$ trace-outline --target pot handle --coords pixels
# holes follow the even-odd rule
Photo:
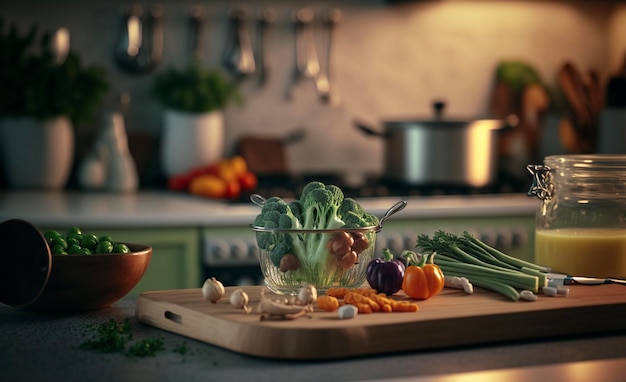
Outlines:
[[[385,138],[389,137],[389,133],[385,132],[382,132],[378,131],[367,124],[362,122],[363,121],[355,120],[353,122],[356,127],[363,132],[368,135],[373,136]]]

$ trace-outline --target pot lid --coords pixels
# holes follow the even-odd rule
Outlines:
[[[446,104],[444,101],[434,101],[432,105],[433,109],[433,117],[429,118],[403,118],[387,119],[383,120],[383,123],[386,128],[409,128],[415,126],[445,128],[449,128],[466,127],[472,124],[477,123],[493,128],[503,124],[502,120],[491,118],[463,118],[457,117],[451,118],[444,116]]]
[[[19,219],[12,219],[0,223],[0,278],[0,302],[16,307],[23,307],[31,304],[37,300],[45,288],[50,276],[52,261],[50,249],[40,230],[29,222]]]

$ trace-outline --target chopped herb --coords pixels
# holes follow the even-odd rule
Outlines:
[[[133,341],[132,329],[130,319],[127,318],[122,321],[117,321],[111,318],[108,322],[95,326],[90,324],[82,335],[90,337],[79,345],[81,349],[96,351],[102,353],[122,353],[129,357],[148,357],[155,356],[157,352],[161,351],[165,349],[165,343],[163,338],[155,337]],[[176,346],[173,351],[184,356],[190,353],[185,343]]]
[[[126,346],[126,345],[132,338],[131,328],[129,319],[126,319],[122,322],[118,322],[111,318],[109,321],[96,327],[92,326],[88,326],[85,335],[90,335],[90,338],[81,344],[79,348],[84,349],[98,351],[102,353],[110,353],[122,351]]]
[[[127,355],[133,357],[142,357],[155,356],[158,351],[164,350],[164,343],[163,339],[159,338],[148,338],[139,341],[131,345],[128,350]]]
[[[186,343],[184,343],[177,345],[173,350],[173,352],[178,353],[182,355],[186,355],[187,354],[189,350],[186,346]]]

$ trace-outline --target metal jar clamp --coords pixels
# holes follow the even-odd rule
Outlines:
[[[549,200],[552,198],[554,190],[554,184],[552,183],[551,168],[546,165],[527,165],[527,169],[533,177],[533,182],[527,194],[530,196],[536,196],[542,200]]]

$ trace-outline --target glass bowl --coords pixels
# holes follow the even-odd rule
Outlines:
[[[286,252],[284,247],[278,250],[276,245],[259,245],[259,262],[266,286],[275,293],[291,295],[296,294],[305,283],[315,286],[319,293],[324,293],[330,288],[345,287],[350,288],[362,286],[366,279],[366,267],[374,256],[376,237],[382,226],[365,227],[353,229],[312,230],[268,228],[251,225],[251,229],[256,233],[257,243],[264,243],[267,239],[271,243],[290,243],[290,247]]]

